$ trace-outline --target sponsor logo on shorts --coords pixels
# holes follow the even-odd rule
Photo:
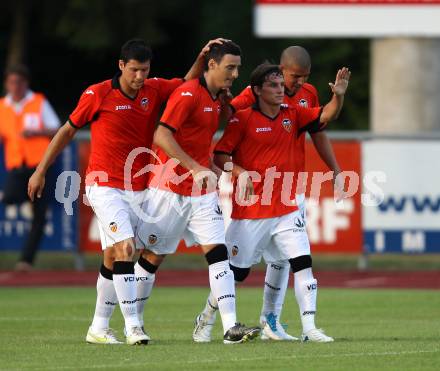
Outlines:
[[[212,221],[223,220],[222,210],[221,209],[219,205],[217,205],[214,210],[217,215],[219,215],[218,217],[214,217],[213,216]]]
[[[147,110],[148,109],[149,99],[145,97],[146,98],[142,98],[140,102],[141,104],[141,106],[143,110]]]
[[[117,223],[115,222],[111,222],[109,225],[110,230],[114,233],[117,232]]]
[[[294,222],[295,225],[299,228],[304,228],[305,224],[304,224],[303,220],[297,217],[295,217]]]
[[[232,256],[237,256],[239,251],[239,250],[238,246],[234,245],[231,252],[232,254]]]
[[[295,227],[296,225],[296,229],[294,226],[293,231],[295,233],[300,232],[304,232],[305,230],[305,225],[304,221],[300,218],[299,217],[295,217],[294,222]]]
[[[148,242],[151,246],[152,245],[156,244],[158,239],[156,235],[152,234],[151,233],[148,237]]]
[[[221,215],[222,215],[222,211],[219,205],[217,205],[215,209],[216,214]]]
[[[283,128],[288,132],[290,133],[292,128],[292,123],[290,119],[283,119],[282,124]]]

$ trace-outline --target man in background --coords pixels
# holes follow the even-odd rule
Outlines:
[[[51,138],[57,130],[60,124],[59,118],[44,95],[40,93],[36,93],[29,89],[30,77],[29,70],[24,65],[17,65],[7,69],[5,73],[5,83],[6,96],[0,99],[0,138],[3,142],[5,162],[7,173],[3,191],[3,202],[7,205],[20,204],[28,200],[27,195],[27,184],[30,177],[43,156]],[[31,228],[24,242],[19,261],[14,268],[18,271],[31,271],[43,234],[46,221],[46,213],[52,188],[47,189],[36,202],[32,204],[33,214]]]

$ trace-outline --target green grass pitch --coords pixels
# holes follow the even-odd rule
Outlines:
[[[215,340],[208,344],[196,344],[192,342],[191,335],[194,317],[202,308],[208,289],[189,288],[156,288],[148,304],[146,312],[146,328],[153,340],[149,346],[103,346],[86,344],[84,340],[94,308],[95,292],[93,288],[0,288],[0,370],[7,370],[232,370],[404,370],[440,370],[440,291],[323,289],[319,290],[317,324],[325,328],[326,333],[336,338],[335,343],[328,344],[264,342],[258,339],[254,342],[236,345],[224,345],[221,341],[221,324],[218,320],[213,332]],[[239,320],[250,325],[257,325],[261,304],[261,289],[238,288],[237,293],[237,307]],[[298,311],[290,288],[281,320],[288,324],[288,332],[299,336],[300,330]],[[122,318],[118,308],[111,323],[122,339]]]

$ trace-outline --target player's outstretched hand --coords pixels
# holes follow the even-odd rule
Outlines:
[[[345,194],[344,191],[344,181],[343,177],[339,176],[339,172],[334,172],[333,178],[334,194],[334,198],[336,202],[343,200]]]
[[[248,172],[243,169],[243,170],[238,177],[237,181],[237,185],[238,199],[239,200],[245,203],[247,203],[251,201],[251,197],[255,194],[253,183],[248,173]]]
[[[225,106],[229,105],[233,98],[233,96],[228,87],[223,89],[222,88],[218,94],[218,98],[221,105],[221,106]]]
[[[351,73],[348,68],[344,67],[341,69],[339,69],[336,75],[335,82],[333,83],[330,82],[329,85],[332,91],[335,95],[340,96],[344,95],[348,87],[351,74]]]
[[[191,171],[195,183],[196,183],[200,190],[205,189],[209,192],[213,192],[217,189],[217,185],[218,179],[215,173],[211,170],[203,166],[199,166]]]
[[[216,44],[220,45],[226,42],[230,41],[230,40],[222,38],[215,38],[217,39],[210,40],[202,49],[199,55],[199,57],[205,57],[208,53],[209,52],[212,45]]]
[[[45,176],[36,171],[35,171],[30,178],[28,184],[28,195],[32,202],[35,200],[35,195],[37,198],[41,198],[42,194],[45,184]]]

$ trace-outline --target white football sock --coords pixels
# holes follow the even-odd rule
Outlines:
[[[230,268],[228,259],[220,262],[209,265],[209,278],[212,295],[217,303],[221,317],[224,331],[224,333],[236,324],[235,292],[235,288],[234,275]]]
[[[114,285],[117,295],[121,311],[125,321],[125,326],[127,330],[136,326],[140,326],[139,320],[137,315],[136,296],[136,282],[134,272],[134,263],[132,262],[117,261],[114,263],[113,278]]]
[[[137,262],[134,267],[136,280],[136,284],[137,294],[136,298],[137,302],[137,313],[140,324],[142,327],[144,324],[144,308],[147,300],[150,296],[154,284],[155,278],[155,274],[147,271]]]
[[[301,320],[303,328],[303,333],[315,328],[315,319],[317,295],[317,280],[313,278],[312,269],[308,268],[294,273],[294,287],[296,299],[299,306]]]
[[[268,264],[266,271],[265,282],[263,296],[263,304],[261,313],[261,317],[264,317],[271,312],[280,317],[288,284],[290,269],[290,263],[278,262],[276,263]]]
[[[204,308],[202,312],[205,318],[209,319],[216,316],[216,314],[219,308],[218,309],[218,304],[216,299],[213,295],[211,291],[208,297]]]
[[[115,307],[118,303],[116,292],[114,287],[113,280],[103,277],[101,273],[99,273],[97,281],[97,297],[95,311],[94,316],[91,327],[94,332],[98,332],[103,330],[109,328],[110,319],[114,311]]]

